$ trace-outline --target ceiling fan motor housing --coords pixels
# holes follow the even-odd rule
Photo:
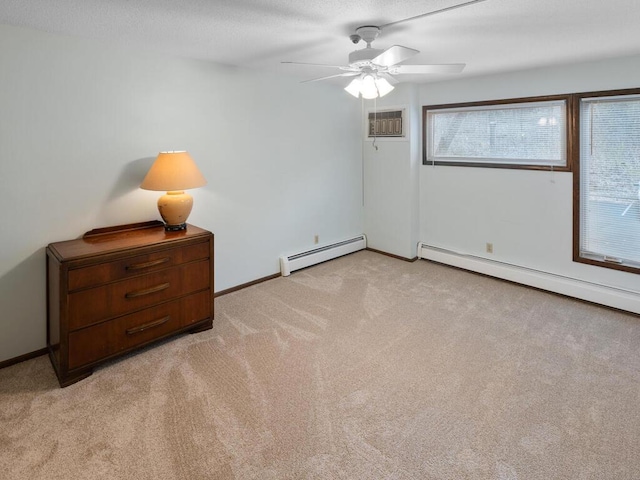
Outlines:
[[[371,43],[377,38],[381,31],[380,27],[374,26],[362,26],[356,29],[356,34],[365,41],[367,45],[366,48],[351,52],[349,56],[349,66],[362,67],[372,66],[371,60],[378,56],[383,50],[371,48]]]
[[[362,26],[356,29],[356,34],[360,36],[367,44],[369,46],[371,42],[373,42],[379,35],[381,31],[380,27],[374,26]]]

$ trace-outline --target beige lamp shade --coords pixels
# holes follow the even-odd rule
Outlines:
[[[193,198],[182,190],[204,186],[207,182],[188,153],[184,151],[176,151],[174,152],[160,152],[156,160],[140,185],[142,189],[168,192],[158,200],[158,209],[164,221],[166,230],[186,230],[186,221],[191,211],[193,204]]]
[[[203,176],[187,151],[176,151],[174,152],[160,152],[154,163],[142,182],[140,186],[143,189],[157,191],[176,191],[200,187],[206,185],[207,181]]]

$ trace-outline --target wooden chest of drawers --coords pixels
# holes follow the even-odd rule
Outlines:
[[[166,232],[162,223],[156,221],[90,231],[80,239],[50,244],[47,248],[47,342],[50,357],[61,387],[67,386],[90,375],[99,363],[179,332],[198,332],[211,328],[214,314],[213,255],[214,251],[213,236],[210,232],[191,225],[184,231]]]

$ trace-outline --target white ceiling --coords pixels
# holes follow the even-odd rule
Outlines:
[[[45,31],[99,39],[172,55],[211,60],[219,63],[280,72],[310,78],[335,73],[324,68],[281,65],[282,60],[344,65],[350,51],[364,47],[363,43],[353,46],[348,37],[358,26],[385,24],[466,2],[469,0],[27,0],[1,0],[0,5],[0,23],[29,27]],[[640,54],[640,36],[638,32],[640,5],[639,0],[482,0],[474,4],[385,28],[373,47],[384,48],[396,44],[418,49],[421,53],[405,63],[466,63],[467,67],[460,76],[471,76],[550,65]],[[437,75],[402,77],[410,81],[437,81],[447,78]]]

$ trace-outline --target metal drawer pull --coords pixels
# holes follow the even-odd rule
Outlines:
[[[127,335],[132,335],[143,332],[145,330],[159,326],[167,322],[170,318],[170,316],[166,316],[158,320],[136,327],[125,330]]]
[[[165,257],[160,259],[142,263],[127,265],[124,269],[128,271],[134,270],[138,270],[147,268],[165,263],[169,261],[171,257]]]
[[[169,288],[170,283],[165,283],[146,289],[133,291],[125,294],[125,298],[129,298],[128,299],[142,296],[158,292]]]

